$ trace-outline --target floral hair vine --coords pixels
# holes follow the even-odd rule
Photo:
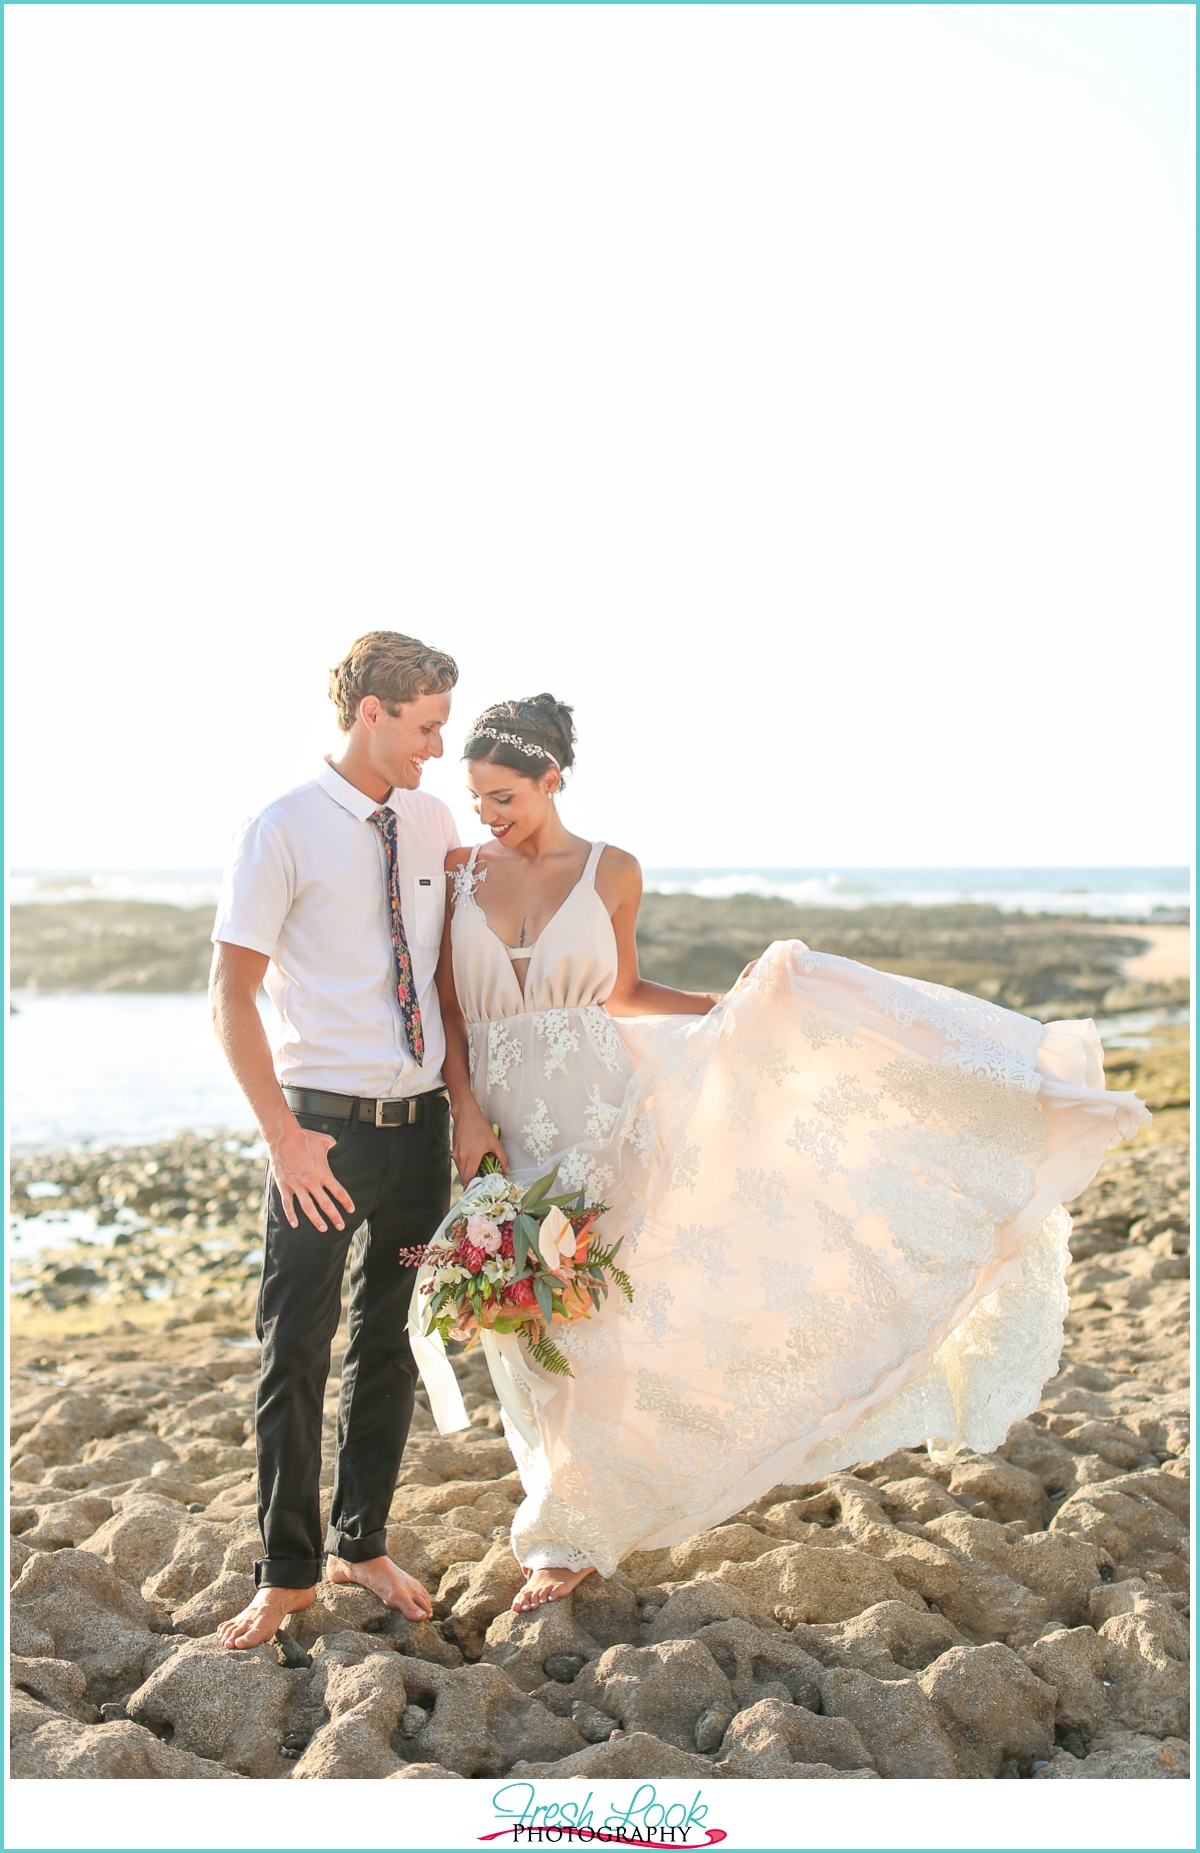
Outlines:
[[[477,727],[472,730],[470,737],[473,739],[483,737],[513,746],[524,755],[528,757],[540,757],[549,761],[561,770],[561,765],[554,755],[542,746],[522,740],[517,736],[488,727]]]

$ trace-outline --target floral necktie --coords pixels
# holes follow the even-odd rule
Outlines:
[[[395,958],[398,1000],[410,1050],[418,1066],[423,1065],[424,1047],[423,1029],[409,949],[402,917],[396,813],[389,807],[376,808],[368,820],[379,830],[385,845],[388,870],[389,925]]]

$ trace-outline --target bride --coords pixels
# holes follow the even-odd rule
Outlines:
[[[555,803],[575,754],[571,709],[544,695],[487,709],[465,744],[470,792],[491,841],[446,858],[453,891],[438,974],[458,1173],[470,1180],[488,1152],[521,1183],[558,1168],[559,1186],[608,1203],[605,1238],[622,1237],[634,1301],[613,1294],[590,1320],[554,1329],[574,1375],[551,1378],[524,1350],[516,1383],[527,1419],[504,1422],[526,1495],[512,1526],[512,1547],[527,1575],[516,1609],[563,1597],[592,1571],[609,1576],[631,1551],[661,1548],[723,1522],[769,1489],[923,1442],[990,1452],[1036,1403],[1061,1351],[1070,1220],[1061,1206],[1084,1189],[1108,1148],[1149,1120],[1133,1094],[1105,1093],[1100,1040],[1091,1022],[1040,1023],[966,995],[785,942],[773,943],[725,997],[679,992],[639,977],[635,935],[642,876],[631,854],[569,833]]]

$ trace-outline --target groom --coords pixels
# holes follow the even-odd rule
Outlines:
[[[311,1605],[325,1552],[330,1581],[361,1584],[415,1621],[432,1615],[430,1595],[386,1555],[386,1523],[414,1405],[415,1369],[405,1327],[415,1273],[398,1252],[424,1246],[449,1207],[449,1108],[442,1078],[444,1038],[434,981],[445,908],[444,856],[459,842],[448,808],[418,788],[426,760],[439,756],[458,669],[447,655],[397,632],[372,632],[358,639],[329,680],[344,741],[340,756],[248,821],[235,841],[216,918],[210,995],[215,1030],[269,1148],[263,1271],[255,1324],[263,1348],[256,1411],[259,1522],[265,1554],[255,1565],[256,1597],[217,1633],[224,1646],[246,1650],[273,1636],[286,1614]],[[319,1498],[323,1399],[348,1253],[351,1261],[348,1342],[341,1374],[330,1523],[322,1534]],[[274,1064],[255,998],[263,983],[282,1022]]]

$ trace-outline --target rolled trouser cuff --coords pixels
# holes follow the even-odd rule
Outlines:
[[[366,1561],[387,1555],[387,1540],[385,1528],[369,1533],[360,1538],[343,1537],[331,1526],[327,1531],[325,1539],[325,1549],[327,1553],[337,1556],[346,1562],[354,1563]]]
[[[303,1560],[295,1559],[263,1559],[254,1561],[254,1580],[257,1588],[273,1588],[304,1589],[313,1588],[320,1579],[322,1566],[320,1559]]]

